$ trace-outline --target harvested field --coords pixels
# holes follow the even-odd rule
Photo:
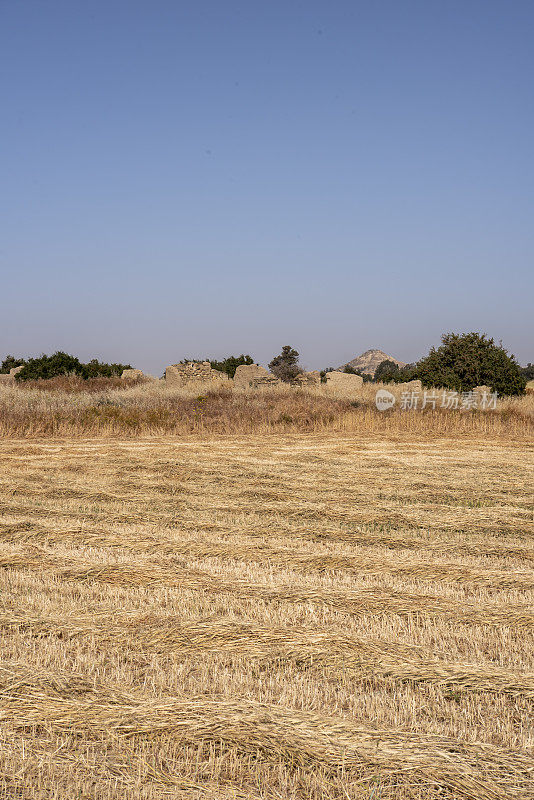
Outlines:
[[[534,541],[532,491],[532,445],[526,437],[504,438],[502,425],[495,441],[475,434],[445,438],[423,433],[276,432],[226,436],[107,438],[99,431],[95,437],[10,439],[0,441],[0,639],[0,798],[90,798],[96,800],[176,798],[230,798],[316,800],[532,800],[534,796],[534,607]]]

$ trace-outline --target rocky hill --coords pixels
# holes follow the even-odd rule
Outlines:
[[[400,367],[405,366],[405,363],[400,361],[389,355],[383,351],[376,349],[371,349],[366,351],[356,358],[338,368],[342,370],[346,366],[350,366],[357,370],[358,370],[365,374],[374,375],[376,369],[381,362],[385,360],[389,360],[394,362]]]

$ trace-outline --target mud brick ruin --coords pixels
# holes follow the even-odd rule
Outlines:
[[[124,369],[121,375],[121,379],[127,380],[137,380],[146,377],[142,370],[131,368],[127,369]]]
[[[282,381],[274,375],[270,374],[265,376],[260,376],[253,378],[251,383],[251,387],[256,389],[262,387],[268,386],[270,387],[274,386],[281,385]]]
[[[188,362],[171,365],[166,368],[165,373],[165,379],[167,384],[171,386],[183,386],[193,382],[219,382],[228,380],[228,376],[226,373],[212,369],[209,360],[202,362]]]
[[[345,373],[340,371],[331,371],[326,374],[326,380],[327,386],[334,389],[349,390],[359,390],[363,385],[363,379],[361,376],[349,373]]]
[[[251,388],[270,387],[282,384],[282,381],[263,367],[257,364],[251,365],[241,365],[237,367],[234,379],[234,385],[245,388]],[[296,376],[294,380],[289,383],[293,386],[302,386],[319,385],[321,380],[319,371],[313,371],[311,372],[304,372]]]
[[[247,388],[251,387],[256,388],[260,385],[273,385],[273,381],[278,384],[278,379],[270,373],[263,367],[257,364],[250,365],[239,365],[236,370],[234,377],[234,385],[240,387]]]
[[[301,373],[295,377],[291,383],[292,385],[304,387],[305,386],[320,385],[321,381],[320,371],[314,370],[316,371],[305,372]]]
[[[17,367],[11,368],[9,374],[0,374],[0,385],[6,385],[11,386],[15,385],[15,375],[23,369],[23,365]]]

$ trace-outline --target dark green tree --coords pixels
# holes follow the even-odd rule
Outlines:
[[[59,351],[51,355],[42,355],[37,358],[31,358],[23,363],[23,369],[15,376],[17,381],[48,379],[58,376],[69,375],[75,375],[85,379],[97,377],[117,377],[121,375],[124,369],[130,368],[130,365],[114,364],[108,364],[94,359],[86,364],[82,363],[78,358],[61,351]]]
[[[288,383],[303,371],[298,365],[299,353],[289,345],[285,345],[282,349],[281,353],[272,360],[268,366],[272,373],[281,380]]]
[[[399,366],[394,361],[388,360],[383,360],[377,367],[374,374],[374,378],[376,382],[382,382],[386,383],[394,380],[393,376],[399,372]]]
[[[220,361],[214,360],[210,360],[211,368],[227,373],[230,378],[234,377],[237,367],[241,365],[251,365],[255,363],[253,359],[250,355],[241,354],[240,356],[230,356]]]
[[[368,373],[365,373],[355,368],[350,365],[346,365],[343,369],[343,373],[357,375],[363,378],[364,383],[370,382],[374,382],[373,376]]]
[[[492,390],[505,395],[523,394],[526,382],[513,355],[509,355],[502,345],[496,345],[493,339],[475,332],[463,334],[448,333],[442,336],[442,344],[438,349],[432,348],[428,355],[417,363],[414,374],[427,386],[440,386],[459,391],[468,391],[479,385],[489,385]]]
[[[73,374],[84,378],[84,366],[79,359],[64,352],[59,351],[49,356],[44,354],[37,358],[31,358],[26,361],[23,368],[16,376],[16,380],[20,381],[51,378],[60,375],[68,375]]]
[[[534,380],[534,364],[528,363],[525,367],[521,367],[520,370],[522,375],[526,381]]]
[[[25,363],[24,359],[16,358],[11,355],[7,355],[0,367],[0,374],[9,374],[11,369],[22,365]]]
[[[100,362],[96,359],[94,359],[83,365],[84,369],[83,378],[104,377],[120,377],[125,369],[131,369],[131,365],[125,365],[117,363],[108,364],[104,362]]]

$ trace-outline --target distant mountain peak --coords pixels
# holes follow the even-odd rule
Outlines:
[[[383,351],[378,349],[369,349],[357,357],[343,365],[340,369],[342,369],[346,366],[349,366],[365,374],[374,375],[376,369],[381,362],[387,360],[392,361],[400,367],[405,366],[405,363],[389,355]]]

